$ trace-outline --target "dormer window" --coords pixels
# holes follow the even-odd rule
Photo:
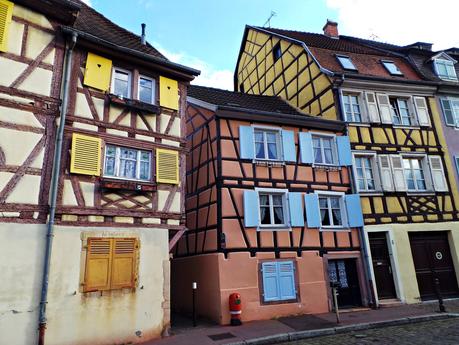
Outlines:
[[[442,79],[447,80],[457,81],[457,77],[456,72],[454,66],[454,62],[451,60],[446,59],[442,58],[438,58],[434,60],[434,62],[435,70],[438,77]]]
[[[347,70],[352,70],[357,71],[357,70],[350,58],[350,57],[343,55],[336,55],[337,58],[342,67]]]
[[[403,75],[403,74],[399,69],[397,65],[392,61],[388,61],[382,60],[382,63],[388,72],[392,75]]]

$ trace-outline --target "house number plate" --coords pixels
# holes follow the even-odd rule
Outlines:
[[[442,260],[442,256],[443,257],[441,252],[437,251],[435,255],[438,260]]]

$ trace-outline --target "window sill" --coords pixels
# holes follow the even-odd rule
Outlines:
[[[313,168],[318,170],[333,171],[338,171],[342,169],[342,167],[340,166],[335,165],[317,164],[312,164],[312,166]]]
[[[369,123],[357,122],[353,122],[349,121],[347,122],[349,126],[364,127],[371,127],[371,124]]]
[[[292,231],[292,228],[288,226],[259,226],[258,228],[257,226],[257,231]]]
[[[282,167],[285,165],[285,161],[277,160],[268,160],[258,159],[254,159],[252,163],[258,166],[275,167]]]
[[[156,105],[143,102],[138,100],[126,98],[120,98],[117,96],[113,94],[109,94],[109,98],[111,103],[114,104],[127,107],[131,109],[143,112],[150,114],[159,114],[161,113],[160,109],[161,108]]]
[[[360,190],[357,192],[363,196],[382,196],[384,195],[383,191],[376,190],[374,191],[370,191]]]
[[[294,299],[282,300],[264,301],[262,295],[261,306],[277,305],[281,304],[298,303],[299,301],[298,297]]]
[[[406,191],[407,195],[416,195],[429,196],[433,196],[437,193],[434,191]]]
[[[320,230],[322,232],[331,232],[335,231],[342,232],[351,232],[351,229],[348,227],[320,227],[319,231]]]
[[[101,177],[100,182],[101,188],[108,189],[126,190],[139,191],[156,191],[158,186],[154,183],[141,181],[121,180]]]
[[[393,128],[404,129],[421,129],[421,126],[418,125],[414,126],[404,125],[392,124]]]

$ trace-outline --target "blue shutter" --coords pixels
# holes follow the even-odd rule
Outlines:
[[[278,278],[280,290],[280,300],[287,300],[296,299],[296,291],[294,269],[294,265],[293,261],[277,261],[278,269]]]
[[[249,126],[240,126],[239,129],[240,154],[240,155],[242,159],[253,159],[255,158],[254,137],[253,127]]]
[[[441,101],[441,104],[446,125],[451,126],[455,126],[456,124],[455,116],[454,115],[451,105],[450,101],[447,99],[442,98],[440,101]]]
[[[292,131],[282,130],[282,135],[281,133],[282,139],[283,157],[283,161],[296,162],[296,152],[295,145],[294,132]]]
[[[290,218],[290,223],[292,227],[298,226],[303,227],[304,225],[304,214],[302,202],[302,194],[300,193],[295,193],[292,192],[288,193],[289,208]]]
[[[244,211],[244,223],[246,227],[258,227],[259,223],[259,207],[258,192],[251,190],[246,190],[243,195]]]
[[[348,136],[337,136],[336,139],[337,148],[339,161],[339,165],[342,166],[351,166],[352,164],[352,157],[350,141]]]
[[[280,293],[278,283],[278,278],[277,267],[276,262],[263,262],[262,265],[263,292],[263,298],[265,302],[276,301],[280,299]]]
[[[321,227],[321,221],[319,205],[319,199],[317,194],[311,194],[306,194],[305,197],[306,218],[307,222],[307,226],[310,228],[316,228]]]
[[[302,163],[306,163],[313,164],[314,160],[313,153],[312,136],[311,133],[307,132],[301,132],[299,133],[300,153],[301,161]]]
[[[363,227],[364,225],[363,217],[362,212],[360,200],[360,196],[357,194],[353,194],[349,195],[345,195],[345,201],[347,213],[349,227]]]

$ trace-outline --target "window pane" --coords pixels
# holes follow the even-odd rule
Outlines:
[[[262,207],[260,208],[261,224],[271,224],[271,218],[270,211],[269,207]]]
[[[339,199],[340,198],[335,197],[331,197],[330,199],[330,203],[332,208],[340,208]]]
[[[260,205],[263,206],[268,206],[269,204],[269,200],[268,195],[259,195]]]
[[[254,133],[255,139],[255,141],[259,142],[263,142],[263,132],[259,131],[255,131]]]
[[[121,158],[136,159],[137,153],[137,151],[136,150],[122,149],[121,150]]]
[[[331,149],[324,149],[325,161],[326,164],[333,164],[333,154]]]
[[[274,207],[274,224],[284,224],[284,218],[283,211],[283,207]]]
[[[320,196],[319,201],[320,208],[327,208],[328,206],[328,201],[326,197],[321,197]]]
[[[347,69],[356,70],[355,66],[354,65],[350,59],[349,57],[345,56],[337,56],[338,59],[344,69]]]
[[[277,150],[277,145],[272,143],[269,143],[268,146],[268,158],[271,159],[278,159]]]
[[[121,80],[117,78],[115,78],[114,87],[114,94],[120,96],[124,96],[122,97],[128,98],[128,81]]]
[[[272,132],[267,132],[266,134],[268,144],[269,143],[277,143],[277,134]]]
[[[276,206],[282,206],[282,195],[274,195],[272,196],[273,200],[273,205]]]
[[[153,85],[151,80],[148,80],[140,78],[139,85],[139,99],[140,101],[152,104],[153,102],[153,93],[152,95],[153,89]]]
[[[331,225],[329,215],[328,209],[321,209],[321,216],[322,224],[323,226],[327,226]]]
[[[106,156],[115,156],[116,152],[116,148],[114,146],[108,145],[107,144],[106,151]]]
[[[263,143],[258,143],[258,141],[255,145],[256,153],[256,158],[264,159],[265,158],[265,154],[264,147]]]
[[[145,161],[149,161],[150,159],[150,153],[145,151],[141,151],[141,160]]]
[[[110,176],[114,176],[115,174],[115,158],[113,157],[106,157],[105,167],[104,172],[104,174]]]
[[[120,177],[135,178],[136,178],[136,161],[129,160],[125,159],[121,159],[120,162]]]
[[[339,209],[333,209],[332,211],[333,221],[333,225],[338,226],[342,225],[341,210]]]
[[[324,138],[322,139],[323,147],[326,148],[331,148],[332,146],[332,140],[328,138]]]
[[[314,162],[317,163],[321,163],[323,162],[322,157],[322,156],[320,148],[314,148]]]
[[[148,180],[149,178],[150,164],[147,162],[141,162],[140,165],[140,174],[139,178],[144,180]]]

